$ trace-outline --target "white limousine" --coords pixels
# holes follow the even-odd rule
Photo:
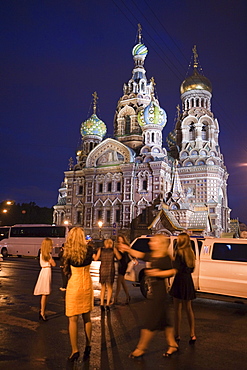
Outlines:
[[[191,242],[196,258],[196,266],[192,275],[195,287],[197,291],[220,295],[247,299],[247,239],[221,238],[214,238],[210,237],[202,238],[191,237]],[[135,276],[131,281],[140,284],[140,288],[143,295],[147,297],[148,291],[148,284],[145,275],[145,268],[149,267],[143,262],[139,260],[139,264],[134,267]],[[144,252],[149,252],[148,242],[152,236],[142,236],[135,239],[131,244],[131,248]],[[170,254],[173,255],[174,248],[176,244],[176,236],[170,236]]]

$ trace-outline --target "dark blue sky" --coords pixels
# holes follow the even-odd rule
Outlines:
[[[131,52],[136,42],[137,24],[141,23],[143,30],[143,40],[149,51],[145,64],[148,79],[154,75],[159,102],[168,114],[168,122],[164,130],[164,139],[174,127],[176,105],[181,102],[179,88],[187,73],[192,54],[192,46],[196,44],[204,75],[209,78],[213,86],[212,110],[220,125],[220,145],[229,174],[228,187],[229,205],[232,209],[231,217],[247,222],[247,166],[247,141],[246,118],[247,76],[246,72],[247,58],[247,1],[241,0],[97,0],[0,0],[1,54],[1,143],[0,147],[1,169],[0,200],[13,199],[18,203],[34,201],[39,205],[50,207],[56,203],[59,187],[71,156],[75,159],[75,152],[80,140],[79,125],[91,115],[92,92],[97,91],[99,98],[99,117],[107,124],[109,136],[113,131],[113,121],[116,104],[122,93],[123,83],[128,81],[132,74],[133,62]]]

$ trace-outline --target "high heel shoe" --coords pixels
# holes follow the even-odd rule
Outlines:
[[[166,351],[163,355],[163,357],[168,358],[172,356],[172,354],[176,353],[178,350],[178,346],[168,346],[168,347],[167,353]],[[169,351],[168,353],[169,348],[173,348],[177,349],[173,351],[170,353]]]
[[[134,351],[129,354],[129,358],[134,359],[142,359],[145,353],[145,351],[142,351],[140,350],[141,353],[138,355],[134,355],[134,352],[136,351]]]
[[[194,335],[193,337],[192,335],[189,341],[189,344],[195,344],[196,340],[196,336]]]
[[[83,358],[84,359],[86,359],[90,357],[91,347],[92,346],[86,346],[84,351]]]
[[[78,352],[75,352],[72,356],[68,357],[68,361],[71,362],[77,361],[78,357],[79,359],[80,354],[79,350]]]
[[[176,336],[175,339],[176,343],[179,345],[180,340],[180,336]]]
[[[41,314],[41,310],[39,313],[39,320],[46,321],[48,321],[46,317],[46,316]]]

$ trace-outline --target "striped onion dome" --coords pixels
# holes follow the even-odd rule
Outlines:
[[[148,106],[138,112],[138,122],[141,127],[144,127],[148,125],[156,125],[163,128],[166,124],[167,120],[167,115],[164,109],[163,109],[153,101],[148,105]]]

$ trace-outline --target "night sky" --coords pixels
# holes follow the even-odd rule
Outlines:
[[[180,103],[180,85],[187,75],[192,56],[192,47],[196,45],[204,75],[211,80],[213,88],[212,111],[219,122],[220,130],[219,141],[229,175],[228,184],[228,195],[231,217],[247,223],[247,133],[246,129],[247,49],[247,0],[231,0],[67,0],[0,0],[1,54],[1,143],[0,147],[1,169],[0,200],[10,199],[20,203],[34,201],[37,205],[50,207],[57,203],[58,188],[63,180],[63,172],[68,169],[69,158],[73,157],[80,142],[80,124],[92,114],[92,92],[97,91],[99,97],[97,114],[107,125],[109,137],[113,132],[113,121],[115,109],[122,92],[123,83],[131,78],[133,69],[132,48],[137,42],[137,24],[141,23],[143,40],[149,51],[145,64],[147,78],[155,77],[157,95],[161,106],[168,113],[168,122],[163,131],[164,139],[174,128],[176,106]]]

